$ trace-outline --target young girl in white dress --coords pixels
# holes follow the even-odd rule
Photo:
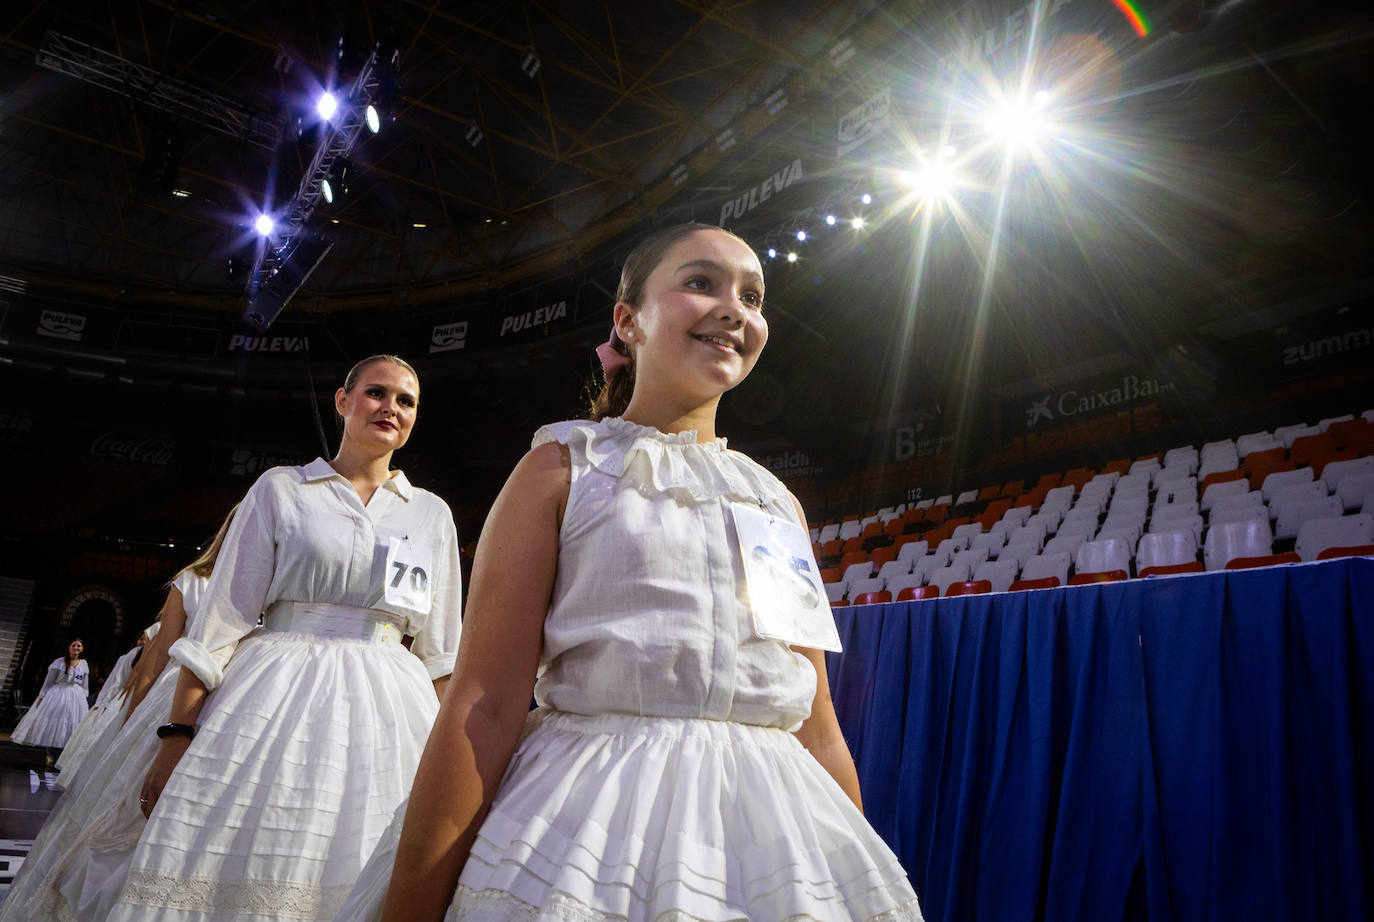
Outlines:
[[[99,740],[112,723],[122,723],[125,687],[131,676],[134,666],[150,636],[148,628],[140,633],[134,646],[118,658],[92,706],[73,733],[56,764],[59,774],[55,787],[66,790],[93,749],[92,744]]]
[[[751,372],[767,338],[761,265],[748,244],[719,228],[690,224],[662,231],[632,252],[621,276],[612,341],[600,350],[610,380],[596,418],[541,428],[491,510],[478,547],[459,662],[417,775],[399,839],[381,845],[338,919],[382,918],[390,922],[485,920],[782,922],[786,920],[919,920],[918,901],[895,857],[862,817],[856,774],[830,702],[822,652],[764,636],[755,619],[786,595],[750,589],[735,520],[751,516],[805,528],[801,508],[774,476],[715,436],[717,401]],[[830,609],[810,582],[793,607]],[[789,566],[815,571],[815,560],[792,558]],[[540,707],[526,718],[532,688]]]
[[[11,733],[11,741],[22,745],[60,749],[64,747],[88,711],[89,666],[81,656],[85,646],[80,638],[74,638],[68,645],[66,655],[53,661],[48,668],[44,682],[33,705]]]
[[[168,647],[183,634],[187,624],[194,618],[237,507],[233,508],[198,558],[172,578],[158,621],[144,633],[151,637],[127,681],[128,705],[121,699],[111,706],[116,712],[114,730],[92,744],[99,756],[87,763],[100,767],[83,772],[49,816],[0,909],[0,922],[105,918],[121,883],[145,821],[139,802],[143,777],[159,746],[155,728],[167,722],[180,667],[168,658]]]
[[[461,593],[457,535],[447,504],[389,468],[392,454],[406,443],[415,422],[420,393],[417,376],[407,363],[393,356],[375,356],[356,365],[334,397],[344,436],[336,458],[269,470],[249,489],[230,528],[196,617],[169,653],[182,667],[158,751],[139,793],[147,818],[108,919],[121,921],[326,919],[334,913],[410,785],[457,651]],[[214,654],[235,647],[226,666]]]

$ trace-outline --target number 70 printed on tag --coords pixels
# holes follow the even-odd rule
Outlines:
[[[394,537],[389,540],[385,573],[384,598],[388,605],[428,615],[432,608],[431,578],[431,555],[429,549],[413,543],[406,538]]]

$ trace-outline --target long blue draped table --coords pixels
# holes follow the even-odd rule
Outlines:
[[[828,657],[836,710],[856,760],[868,817],[904,863],[930,922],[1115,922],[1119,920],[1246,922],[1374,919],[1374,559],[1356,558],[1310,564],[1058,589],[835,609],[845,652]]]

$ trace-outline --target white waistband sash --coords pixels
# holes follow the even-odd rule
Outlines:
[[[404,633],[405,619],[384,611],[320,602],[280,601],[271,606],[264,620],[264,628],[271,632],[292,632],[305,633],[323,637],[369,641],[380,644],[399,643]]]

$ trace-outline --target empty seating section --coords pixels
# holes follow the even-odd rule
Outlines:
[[[1374,555],[1374,409],[1266,430],[1109,462],[1096,471],[1084,467],[1038,475],[1038,479],[989,483],[812,526],[810,536],[831,603],[855,605],[1024,590],[1310,561],[1333,556]]]

